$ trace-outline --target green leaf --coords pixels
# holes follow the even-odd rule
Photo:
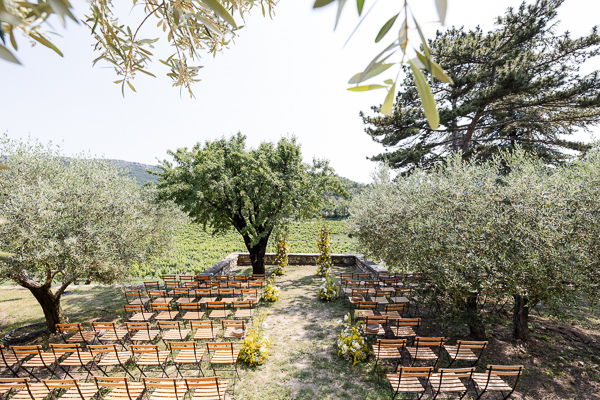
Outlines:
[[[390,115],[392,114],[392,110],[395,93],[395,89],[396,83],[394,82],[387,95],[383,104],[381,108],[381,112],[386,115]]]
[[[237,27],[235,21],[228,11],[224,8],[222,4],[217,0],[202,0],[202,4],[203,3],[210,7],[216,14],[220,16],[236,29]]]
[[[333,2],[335,0],[315,0],[315,2],[313,6],[313,8],[319,8],[329,4]]]
[[[392,79],[388,79],[383,82],[389,85],[394,84],[396,83],[392,80]]]
[[[70,10],[72,7],[67,0],[47,0],[53,12],[57,14],[57,15],[61,20],[64,27],[65,23],[65,16],[67,16],[77,23],[79,23],[75,17]]]
[[[370,84],[372,85],[355,86],[357,87],[348,88],[349,91],[366,91],[384,88],[386,88],[386,86],[382,85]]]
[[[418,58],[423,64],[428,71],[435,77],[439,80],[450,84],[454,84],[452,80],[440,66],[432,60],[426,58],[423,54],[418,51],[416,51]]]
[[[359,16],[361,16],[364,5],[364,0],[357,0],[357,7]]]
[[[31,37],[40,43],[49,48],[53,50],[62,57],[63,57],[63,53],[53,44],[45,38],[43,36],[35,34],[36,33],[31,32],[29,37]]]
[[[156,76],[148,71],[147,71],[143,69],[139,69],[138,71],[151,76],[156,78]]]
[[[7,257],[12,257],[16,255],[12,253],[8,253],[6,252],[0,251],[0,257],[6,258]]]
[[[199,20],[205,26],[212,31],[220,36],[224,35],[223,34],[218,26],[208,19],[203,16],[199,13],[198,12],[195,16],[197,20]]]
[[[388,69],[395,64],[391,63],[385,64],[378,64],[380,63],[374,65],[376,66],[370,70],[366,73],[362,72],[355,75],[349,80],[348,84],[356,84],[360,83],[380,74]]]
[[[17,58],[4,46],[0,43],[0,58],[13,63],[20,64],[21,64]]]
[[[407,23],[406,19],[405,19],[400,29],[399,34],[399,43],[401,48],[404,53],[406,53],[406,49],[408,42],[408,32]]]
[[[430,50],[427,44],[426,38],[425,37],[421,29],[416,20],[413,16],[413,19],[414,21],[418,31],[421,38],[424,49],[425,55],[428,57],[426,58],[430,58]]]
[[[22,22],[23,24],[23,20],[12,14],[8,12],[2,11],[0,11],[0,21],[3,21],[11,25],[17,26],[21,25]]]
[[[447,9],[447,4],[448,6],[447,0],[436,0],[436,6],[438,13],[440,17],[440,21],[442,25],[445,25],[445,21]]]
[[[136,92],[136,91],[133,85],[128,81],[127,80],[127,85],[129,86],[132,91]]]
[[[334,26],[334,30],[336,29],[341,15],[342,10],[346,3],[346,0],[338,0],[338,9],[336,17],[336,21]]]
[[[387,33],[393,25],[395,22],[399,14],[396,14],[396,15],[389,19],[382,27],[376,37],[375,42],[378,43]]]
[[[430,87],[421,71],[411,59],[409,63],[414,75],[415,81],[424,111],[425,116],[427,119],[430,127],[435,130],[439,127],[439,117],[434,99]]]

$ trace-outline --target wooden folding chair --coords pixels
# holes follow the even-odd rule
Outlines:
[[[221,288],[218,290],[218,294],[221,299],[220,301],[230,304],[235,300],[234,295],[235,297],[234,289],[232,288]]]
[[[175,274],[163,274],[161,277],[163,281],[163,282],[170,281],[177,281],[177,275]]]
[[[171,303],[173,299],[172,297],[168,297],[167,292],[166,290],[149,290],[148,294],[150,298],[150,303],[153,304],[151,303],[159,304],[157,303],[165,304],[169,304]]]
[[[362,301],[364,302],[360,302],[356,303],[357,307],[356,312],[356,317],[357,319],[369,317],[374,317],[375,315],[374,311],[378,309],[378,303],[376,302]]]
[[[148,293],[149,291],[156,290],[160,290],[160,285],[159,281],[149,281],[143,283],[146,291]]]
[[[241,274],[233,274],[229,276],[231,276],[232,280],[238,281],[245,282],[251,278],[247,275]]]
[[[349,294],[351,294],[352,289],[360,289],[361,283],[361,281],[359,280],[345,279],[342,285],[343,285],[343,289],[344,293]]]
[[[435,400],[440,393],[455,392],[462,392],[462,393],[459,399],[462,399],[466,394],[470,385],[475,368],[471,367],[472,368],[456,368],[452,369],[446,368],[440,368],[438,373],[432,373],[430,379],[430,384],[434,395],[432,400]],[[465,385],[460,379],[467,379],[467,383]]]
[[[0,398],[14,400],[43,400],[50,392],[42,382],[38,383],[30,383],[29,378],[0,378]]]
[[[132,343],[135,342],[152,342],[156,339],[160,332],[159,330],[150,329],[150,324],[146,322],[126,322],[125,324],[128,331],[130,332],[129,339]]]
[[[476,400],[480,399],[483,394],[490,391],[500,392],[504,400],[508,399],[514,391],[524,368],[522,365],[487,365],[485,373],[474,373],[472,378],[478,396],[477,396]],[[500,377],[502,376],[513,377],[514,381],[512,387]],[[504,392],[509,392],[505,396]]]
[[[395,325],[391,325],[390,327],[394,336],[398,338],[413,338],[417,336],[416,331],[420,327],[421,323],[421,318],[403,318],[401,319],[395,320]]]
[[[386,298],[391,294],[387,291],[377,289],[376,291],[375,289],[375,296],[371,299],[374,301],[380,304],[385,305],[389,304],[389,302]]]
[[[127,304],[134,305],[140,305],[144,307],[146,307],[150,299],[148,298],[143,298],[142,295],[142,291],[140,290],[129,290],[124,292]]]
[[[66,380],[42,380],[42,382],[46,387],[51,394],[52,392],[52,397],[55,398],[59,397],[58,393],[66,390],[60,397],[61,400],[91,400],[99,391],[98,387],[93,383],[80,382],[78,379],[68,379]]]
[[[208,339],[213,340],[215,339],[219,330],[214,324],[214,321],[210,320],[205,321],[191,321],[191,329],[197,329],[192,339],[199,340],[204,340]]]
[[[191,400],[225,400],[226,392],[228,385],[228,380],[221,380],[219,376],[213,376],[215,377],[199,378],[184,378],[183,380],[187,387],[190,394],[191,394],[193,389],[193,395],[191,395]]]
[[[168,357],[169,357],[169,351],[164,351],[159,349],[159,346],[155,345],[132,345],[130,348],[133,358],[140,356],[134,363],[141,373],[140,377],[142,376],[147,376],[142,367],[159,367],[162,371],[165,377],[168,375],[165,369]]]
[[[92,354],[88,351],[83,350],[77,342],[73,344],[49,344],[51,351],[55,354],[57,359],[60,359],[64,354],[69,354],[65,360],[59,362],[59,366],[69,377],[74,378],[71,374],[71,368],[83,368],[87,373],[86,379],[91,375],[91,371],[88,367],[88,364],[92,363],[94,358]]]
[[[434,362],[433,367],[435,368],[440,357],[441,350],[441,347],[444,343],[444,337],[415,337],[413,346],[406,348],[411,360],[411,365],[412,367],[417,360]],[[431,348],[439,347],[440,349],[436,352]]]
[[[341,272],[343,273],[339,273],[340,280],[341,279],[350,279],[352,280],[354,276],[354,273],[352,272]]]
[[[266,275],[264,274],[252,274],[250,278],[252,280],[266,280]]]
[[[224,331],[224,338],[229,339],[237,339],[241,337],[234,336],[234,331],[242,328],[243,334],[242,338],[246,336],[247,332],[247,326],[244,320],[221,320],[221,324]]]
[[[182,287],[184,288],[177,288],[173,289],[171,293],[174,297],[176,299],[176,303],[178,304],[185,303],[191,303],[195,301],[195,296],[193,296],[193,293],[191,288],[187,287]]]
[[[390,383],[393,396],[391,400],[394,400],[399,393],[409,393],[420,394],[417,399],[421,399],[426,392],[430,377],[433,371],[433,367],[408,367],[398,366],[398,372],[394,374],[387,374],[386,377]],[[423,385],[420,380],[420,379],[425,381]]]
[[[93,345],[87,346],[90,352],[97,360],[96,365],[98,369],[103,375],[108,376],[108,370],[113,367],[119,367],[133,378],[133,376],[127,369],[125,365],[132,355],[130,351],[118,351],[116,344],[109,344],[107,345]]]
[[[223,318],[227,318],[230,312],[227,308],[227,304],[224,302],[205,302],[208,311],[210,311],[209,318],[215,318],[219,319]]]
[[[205,351],[204,348],[200,348],[196,342],[167,342],[167,347],[171,352],[171,357],[179,375],[183,378],[184,377],[181,371],[180,367],[182,368],[187,365],[195,365],[204,377],[204,373],[201,366],[203,355]]]
[[[357,278],[362,281],[365,280],[370,280],[371,278],[371,274],[369,273],[357,273]]]
[[[363,328],[365,335],[385,335],[385,327],[389,324],[389,320],[387,316],[365,316],[365,323],[363,326]],[[370,331],[369,327],[376,327],[377,331]]]
[[[33,378],[39,381],[40,379],[34,375],[35,368],[44,368],[52,375],[58,377],[55,372],[55,370],[58,365],[58,359],[54,352],[42,352],[42,346],[38,345],[34,345],[32,346],[11,346],[11,349],[17,358],[33,356],[20,364],[16,372],[22,369]]]
[[[148,400],[183,400],[188,391],[186,386],[181,380],[170,378],[150,378],[144,377],[142,379],[147,395]],[[152,389],[151,395],[148,395]]]
[[[170,293],[172,295],[173,290],[177,288],[180,288],[181,285],[179,281],[167,280],[169,281],[164,281],[164,289],[166,293]]]
[[[150,308],[153,312],[158,314],[154,317],[158,321],[164,321],[175,320],[179,315],[178,311],[172,309],[170,304],[158,303],[150,303]]]
[[[226,371],[235,371],[235,376],[239,377],[237,366],[237,359],[239,355],[239,350],[234,347],[234,342],[207,342],[206,345],[207,352],[209,356],[209,362],[215,376],[216,374],[215,366],[230,365],[235,368],[231,370],[223,370]]]
[[[234,296],[240,296],[241,294],[241,290],[243,286],[243,283],[239,281],[227,281],[227,288],[235,290],[234,291]]]
[[[258,289],[254,288],[248,288],[246,289],[242,289],[241,292],[241,296],[243,300],[244,301],[248,301],[256,305],[259,303],[260,299],[260,292]]]
[[[5,369],[9,371],[16,377],[18,376],[16,372],[20,368],[18,368],[20,363],[30,355],[28,354],[22,354],[18,355],[13,353],[10,353],[5,349],[4,345],[0,344],[0,369]]]
[[[98,377],[94,376],[94,382],[99,390],[101,400],[136,400],[144,393],[145,388],[142,382],[132,382],[126,377]],[[105,394],[102,393],[106,390],[111,390]]]
[[[145,312],[143,305],[123,305],[123,308],[128,321],[133,322],[146,322],[151,321],[154,317],[154,313],[150,312]]]
[[[98,339],[101,344],[106,344],[109,342],[118,342],[121,346],[121,347],[125,348],[124,342],[129,332],[128,330],[124,329],[117,329],[116,323],[112,322],[92,322],[91,325],[93,330],[97,332],[98,336]]]
[[[184,283],[189,282],[194,282],[194,276],[182,275],[180,275],[179,278],[180,282]]]
[[[396,360],[396,364],[394,367],[395,370],[398,364],[399,365],[402,355],[403,350],[406,346],[406,339],[377,339],[376,344],[372,346],[373,352],[376,360],[375,367],[379,360]]]
[[[406,308],[406,304],[385,304],[384,306],[384,310],[381,314],[383,317],[383,315],[388,316],[391,322],[392,321],[402,319],[402,315],[404,314]]]
[[[250,289],[256,289],[259,294],[262,294],[263,290],[263,288],[265,285],[265,281],[261,280],[252,280],[247,282],[249,290]]]
[[[252,318],[254,314],[253,303],[250,301],[233,301],[232,305],[234,312],[234,318],[238,318],[242,319],[247,318]]]
[[[471,366],[476,366],[480,359],[483,352],[488,345],[488,341],[469,341],[457,340],[457,344],[455,346],[445,345],[443,347],[449,357],[450,361],[448,368],[451,367],[454,362],[459,361],[466,361],[471,363]]]
[[[163,342],[167,343],[167,341],[185,340],[189,334],[191,330],[183,328],[181,321],[158,321],[157,325],[161,332],[161,335]]]
[[[182,319],[185,321],[197,320],[201,320],[204,316],[205,312],[201,311],[203,304],[194,302],[194,303],[178,303],[179,311],[182,315]]]
[[[208,302],[212,302],[216,301],[217,297],[212,295],[212,293],[211,289],[195,289],[194,292],[195,296],[199,298],[198,302],[202,304]]]
[[[80,323],[71,323],[67,324],[56,324],[57,330],[64,342],[69,344],[74,343],[84,343],[88,345],[94,342],[97,337],[97,332],[93,331],[84,331]],[[75,334],[67,338],[66,335],[75,332]]]

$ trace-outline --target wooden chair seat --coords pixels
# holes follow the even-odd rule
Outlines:
[[[152,341],[157,337],[160,332],[159,330],[139,330],[138,332],[134,334],[131,338],[132,341]]]
[[[211,330],[210,328],[199,328],[196,332],[193,338],[193,339],[198,340],[209,339],[213,339],[216,337],[219,330],[218,328],[215,328]]]
[[[3,358],[0,358],[0,368],[4,369],[5,368],[9,368],[15,365],[29,356],[28,354],[18,354],[6,353],[5,351]]]
[[[128,320],[128,321],[135,322],[142,322],[149,321],[153,319],[155,315],[153,313],[145,312],[140,312],[132,315]]]
[[[216,297],[203,297],[197,302],[199,303],[214,302],[216,301]]]
[[[199,312],[191,311],[186,313],[185,313],[182,318],[184,320],[200,320],[204,317],[205,313],[206,312]]]
[[[81,331],[70,337],[65,341],[70,344],[73,343],[79,343],[84,342],[86,343],[91,342],[96,338],[97,334],[97,332],[93,331]]]
[[[240,309],[236,311],[234,315],[234,318],[249,318],[253,317],[254,313],[254,309]]]
[[[403,296],[397,296],[395,297],[391,297],[391,300],[395,303],[409,303],[409,299]]]
[[[174,363],[189,364],[196,364],[201,362],[205,349],[199,348],[194,351],[193,349],[179,351],[179,352],[174,359]]]
[[[395,337],[413,337],[417,335],[411,326],[392,326],[390,327]]]
[[[239,338],[233,335],[233,331],[239,328],[232,327],[228,327],[225,329],[224,338],[228,338],[230,339],[232,338],[237,339]],[[246,336],[248,331],[248,330],[247,326],[246,329],[244,331],[242,338]]]
[[[246,297],[242,300],[244,301],[248,301],[254,304],[258,304],[260,300],[260,296],[262,292],[263,291],[259,292],[257,297],[251,296]]]
[[[43,353],[35,355],[24,363],[23,366],[27,368],[31,368],[47,366],[57,362],[60,355],[56,355],[50,352],[51,353]]]
[[[65,393],[60,396],[60,400],[89,400],[93,398],[97,393],[98,389],[94,383],[88,383],[82,382],[78,383],[79,391],[77,387],[72,387],[68,389]]]
[[[182,400],[185,396],[187,389],[184,383],[179,382],[174,385],[170,384],[164,384],[165,387],[157,387],[152,393],[149,398],[149,400]]]
[[[410,355],[412,359],[425,360],[437,360],[438,356],[431,348],[422,346],[417,349],[416,347],[407,347],[406,349]]]
[[[225,399],[225,395],[228,385],[228,381],[222,380],[218,377],[213,378],[198,378],[193,380],[191,379],[185,379],[191,391],[193,390],[193,395],[191,395],[191,400],[221,400]]]
[[[398,359],[402,356],[398,348],[388,347],[380,347],[379,349],[377,345],[373,345],[372,347],[375,357],[379,359]]]
[[[158,297],[153,300],[152,303],[159,304],[169,304],[172,302],[173,298],[171,297]]]
[[[106,330],[102,336],[100,336],[100,340],[109,341],[119,341],[125,337],[128,333],[128,330],[122,329],[117,329],[115,330]]]
[[[472,379],[479,388],[485,388],[487,383],[486,391],[507,391],[509,392],[513,390],[503,379],[498,376],[494,375],[489,375],[489,385],[488,382],[488,373],[473,373]]]
[[[425,389],[417,377],[403,377],[399,385],[399,378],[397,374],[386,374],[387,378],[389,381],[394,391],[403,392],[417,392],[415,393],[423,392]]]
[[[444,348],[448,353],[449,355],[457,360],[472,361],[477,361],[479,358],[475,355],[471,349],[465,348],[460,348],[460,349],[456,346],[449,345],[445,345]]]
[[[168,357],[170,353],[169,351],[158,351],[158,353],[155,352],[143,353],[140,357],[136,362],[136,364],[141,365],[160,365],[164,363]]]
[[[373,310],[369,309],[360,309],[356,310],[356,315],[360,318],[372,317],[376,316]]]
[[[389,304],[389,301],[384,297],[373,297],[372,300],[380,304]]]
[[[144,306],[146,303],[150,301],[150,299],[148,298],[137,298],[134,300],[128,301],[128,304],[135,305],[140,305]]]
[[[218,310],[214,310],[209,314],[209,318],[226,318],[229,314],[229,310],[227,309],[216,309]]]
[[[444,373],[440,385],[440,373],[432,373],[430,379],[430,383],[433,389],[439,392],[456,392],[465,391],[468,390],[458,377],[453,374],[449,373]]]
[[[216,350],[213,354],[210,360],[210,364],[232,364],[236,363],[239,355],[239,350],[235,349],[234,348],[233,353],[229,350]]]
[[[162,311],[156,316],[156,320],[160,321],[175,320],[179,314],[178,312],[174,311]]]
[[[195,300],[195,298],[193,297],[181,297],[176,300],[176,303],[193,303]]]
[[[91,362],[94,358],[92,354],[89,352],[84,351],[80,351],[78,355],[77,353],[72,354],[59,364],[62,366],[84,366]]]
[[[144,385],[140,382],[128,382],[127,387],[123,386],[115,386],[109,393],[102,396],[103,400],[128,400],[130,399],[135,400],[140,397],[145,389]]]
[[[131,352],[127,351],[121,351],[114,353],[108,353],[103,356],[100,360],[97,365],[100,366],[116,366],[124,364],[132,357]]]
[[[220,300],[220,301],[224,302],[228,304],[232,304],[232,303],[237,300],[236,299],[232,297],[225,297]]]
[[[50,392],[48,388],[42,383],[30,383],[29,386],[29,391],[26,389],[22,389],[15,394],[9,399],[14,400],[41,400],[48,396]]]
[[[402,317],[398,311],[390,311],[386,312],[382,312],[381,315],[382,316],[387,316],[389,320],[397,320],[402,319]]]
[[[191,330],[189,329],[180,329],[182,330],[175,329],[171,329],[173,330],[169,330],[165,333],[164,333],[162,337],[163,341],[168,340],[184,340],[189,334]]]

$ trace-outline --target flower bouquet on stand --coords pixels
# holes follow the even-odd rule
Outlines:
[[[338,336],[337,344],[338,350],[338,355],[348,361],[352,361],[353,365],[356,365],[357,363],[366,359],[369,350],[365,339],[357,328],[364,322],[362,321],[356,322],[354,325],[351,323],[350,314],[345,316],[343,322],[342,320],[338,321],[338,325],[342,325],[343,328],[341,332]]]
[[[333,277],[329,273],[322,279],[322,283],[319,289],[319,298],[320,298],[326,301],[334,301],[338,299],[339,295],[339,286]]]
[[[266,331],[267,325],[264,321],[266,317],[266,312],[261,312],[257,318],[255,318],[253,324],[244,340],[239,356],[246,363],[251,366],[262,365],[268,357],[268,351],[269,347],[272,342],[269,337]]]
[[[275,277],[270,278],[272,279],[268,279],[265,287],[263,293],[262,298],[267,301],[272,302],[274,302],[278,300],[280,296],[280,288],[276,286],[275,285]]]
[[[277,265],[273,273],[276,275],[283,275],[288,264],[289,243],[287,242],[287,238],[285,234],[281,234],[278,239],[276,247],[276,258],[275,262]]]
[[[333,265],[331,257],[330,244],[330,232],[329,228],[325,223],[320,227],[319,236],[317,242],[318,249],[320,254],[317,260],[317,269],[316,274],[323,277],[327,275],[330,269]]]

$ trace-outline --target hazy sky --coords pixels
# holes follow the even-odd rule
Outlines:
[[[374,45],[374,38],[379,28],[397,7],[398,1],[380,0],[374,11],[347,46],[342,47],[357,23],[355,1],[348,2],[337,31],[333,31],[336,7],[312,11],[313,0],[281,0],[273,20],[263,18],[259,9],[254,10],[234,44],[215,58],[207,55],[201,60],[200,81],[194,87],[196,100],[172,87],[164,66],[157,62],[150,67],[158,79],[140,75],[134,82],[138,93],[128,91],[123,99],[113,70],[105,64],[92,67],[91,61],[99,55],[93,51],[91,37],[86,27],[69,22],[65,31],[53,23],[62,36],[54,41],[65,55],[64,59],[40,45],[32,49],[22,37],[17,55],[24,65],[16,66],[0,61],[0,132],[6,131],[11,138],[29,136],[60,144],[67,155],[84,151],[109,158],[152,164],[167,157],[166,151],[241,131],[246,135],[251,146],[287,135],[296,135],[302,145],[304,159],[327,158],[340,175],[367,183],[375,164],[365,159],[383,150],[365,134],[359,112],[383,101],[385,90],[354,94],[346,90],[349,78],[363,68],[387,44]],[[450,0],[446,24],[472,28],[479,24],[485,31],[493,28],[494,17],[503,13],[508,6],[517,6],[520,1]],[[587,0],[567,0],[559,10],[560,25],[558,31],[570,30],[576,36],[586,35],[599,20],[600,2]],[[439,27],[433,0],[412,0],[411,5],[430,38]],[[85,1],[74,0],[77,17],[83,18],[87,10]],[[586,70],[600,69],[597,59]],[[412,31],[409,36],[416,46],[417,36]],[[394,71],[380,80],[396,76]],[[158,36],[149,32],[148,37]]]

